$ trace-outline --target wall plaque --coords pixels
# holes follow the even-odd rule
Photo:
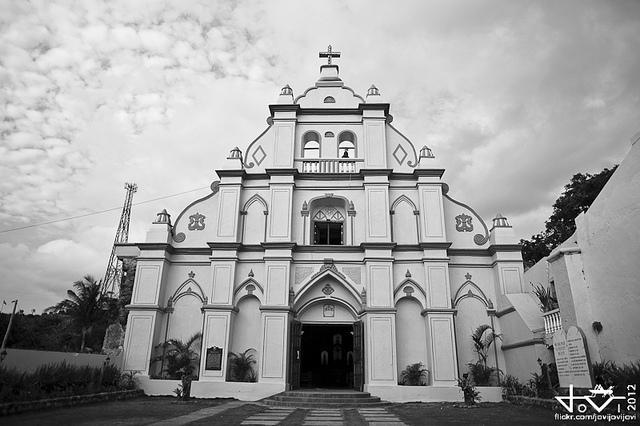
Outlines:
[[[207,348],[206,355],[205,370],[217,370],[217,371],[221,370],[223,349],[219,347],[215,346],[213,347]]]
[[[553,336],[553,346],[560,387],[568,387],[571,385],[578,388],[586,388],[591,389],[593,385],[592,373],[590,361],[585,339],[581,330],[578,327],[572,326],[568,328],[566,335],[563,330],[556,331]]]
[[[329,304],[325,304],[324,306],[323,304],[323,317],[334,317],[335,315],[335,309],[334,305]]]

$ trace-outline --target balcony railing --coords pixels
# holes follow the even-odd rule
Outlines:
[[[543,317],[545,329],[545,334],[549,335],[555,333],[555,331],[562,329],[562,322],[559,309],[555,309],[548,312],[543,313]]]
[[[359,161],[355,159],[301,159],[302,167],[302,173],[358,173],[357,163]]]

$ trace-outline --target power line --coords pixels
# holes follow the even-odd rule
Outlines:
[[[75,219],[91,216],[97,215],[113,211],[121,210],[124,206],[120,206],[95,212],[88,213],[49,221],[4,230],[0,230],[0,233],[5,233],[20,230],[51,224]],[[139,205],[173,197],[210,188],[208,186],[194,189],[152,199],[146,200],[131,204],[133,205]]]

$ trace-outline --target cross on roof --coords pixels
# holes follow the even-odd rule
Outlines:
[[[333,57],[338,58],[341,56],[341,52],[332,51],[332,47],[333,46],[329,45],[326,52],[319,52],[319,57],[321,58],[325,58],[325,56],[328,60],[328,65],[331,65]]]

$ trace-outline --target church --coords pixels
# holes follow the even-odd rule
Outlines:
[[[171,395],[177,381],[158,379],[153,350],[170,338],[186,339],[198,332],[202,333],[199,370],[190,392],[197,397],[231,397],[253,401],[290,389],[339,388],[365,391],[389,401],[414,400],[462,400],[456,381],[476,359],[470,335],[478,325],[489,324],[499,333],[503,332],[498,312],[509,308],[508,294],[525,294],[521,250],[506,218],[500,215],[487,222],[469,206],[452,197],[431,148],[413,142],[394,126],[390,105],[373,84],[363,96],[344,84],[335,61],[341,54],[328,47],[316,82],[302,92],[285,85],[274,103],[270,105],[266,128],[253,141],[240,148],[231,146],[226,168],[218,170],[209,194],[191,203],[175,217],[162,210],[150,226],[145,242],[119,245],[118,256],[138,259],[124,346],[124,370],[135,370],[146,393]],[[253,382],[230,381],[228,354],[250,350],[256,360]],[[401,371],[413,363],[422,363],[429,372],[422,387],[399,386]],[[488,364],[508,373],[499,340],[489,353]]]

